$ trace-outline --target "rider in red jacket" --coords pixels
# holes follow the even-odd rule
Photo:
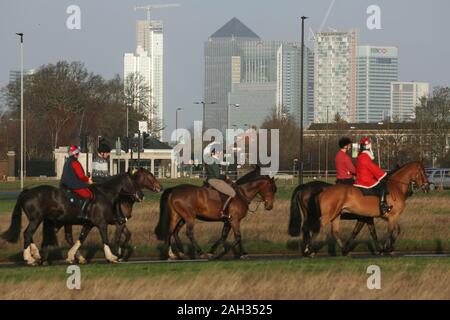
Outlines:
[[[372,149],[370,138],[366,137],[360,140],[360,152],[357,159],[356,168],[356,180],[354,186],[371,190],[380,197],[380,208],[382,216],[391,211],[392,207],[387,205],[386,200],[387,189],[385,177],[386,177],[386,173],[374,163],[374,155]]]
[[[94,195],[88,187],[92,182],[89,177],[86,176],[83,168],[78,160],[79,155],[80,151],[79,147],[75,146],[70,146],[68,152],[69,156],[64,165],[60,183],[62,186],[71,190],[77,194],[82,198],[85,199],[81,207],[79,219],[87,219],[86,210],[90,202],[94,199]]]

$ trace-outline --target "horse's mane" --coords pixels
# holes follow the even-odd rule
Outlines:
[[[253,182],[265,178],[266,176],[260,174],[260,170],[259,168],[255,168],[254,170],[246,174],[237,180],[236,183],[237,185],[241,185],[247,183]]]
[[[408,165],[412,164],[413,163],[420,162],[418,161],[412,161],[414,162],[410,162],[402,165],[398,165],[387,174],[387,177],[389,177],[398,172]]]
[[[124,178],[127,173],[120,173],[122,174],[115,175],[111,177],[110,177],[100,184],[101,185],[105,187],[109,187],[118,183]]]
[[[390,170],[387,175],[388,177],[392,175],[402,169],[406,164],[400,165],[397,164],[395,168]]]

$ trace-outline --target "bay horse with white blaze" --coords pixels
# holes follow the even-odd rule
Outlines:
[[[388,192],[387,201],[388,205],[392,206],[392,210],[385,216],[380,216],[379,201],[379,196],[365,196],[360,189],[353,186],[345,185],[336,185],[328,187],[316,197],[319,214],[317,217],[320,221],[320,228],[324,228],[331,223],[332,233],[338,244],[342,249],[346,250],[339,236],[339,216],[344,213],[350,213],[366,217],[381,218],[387,220],[389,234],[383,250],[388,253],[394,251],[394,243],[400,232],[400,227],[398,223],[398,219],[405,208],[405,202],[411,191],[411,184],[421,187],[425,193],[429,191],[429,182],[423,164],[419,161],[415,161],[407,164],[401,167],[391,174],[387,179]]]
[[[159,240],[165,240],[165,246],[168,251],[169,260],[184,257],[182,244],[178,234],[183,225],[187,227],[186,234],[199,256],[203,258],[212,257],[217,247],[225,241],[232,228],[235,240],[231,247],[237,247],[239,257],[244,258],[246,254],[243,248],[240,228],[240,224],[247,214],[250,202],[259,194],[266,210],[272,210],[276,189],[275,179],[265,175],[261,175],[258,165],[254,170],[237,180],[235,185],[236,195],[229,203],[228,208],[229,220],[225,221],[221,237],[211,248],[209,255],[205,255],[195,239],[194,234],[195,219],[206,221],[219,222],[223,221],[220,212],[224,200],[219,192],[211,188],[185,184],[168,189],[164,192],[160,200],[160,218],[155,232]],[[172,238],[174,238],[177,249],[174,255],[172,249]],[[220,256],[228,252],[225,250]]]

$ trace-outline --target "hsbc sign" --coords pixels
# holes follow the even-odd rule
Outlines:
[[[390,51],[386,48],[371,48],[371,53],[374,54],[386,54]]]

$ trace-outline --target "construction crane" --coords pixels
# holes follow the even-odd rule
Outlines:
[[[177,4],[155,4],[153,5],[139,6],[135,6],[134,9],[135,11],[140,10],[146,10],[147,12],[147,20],[150,24],[151,12],[152,10],[157,9],[173,7],[178,7],[181,5]]]

